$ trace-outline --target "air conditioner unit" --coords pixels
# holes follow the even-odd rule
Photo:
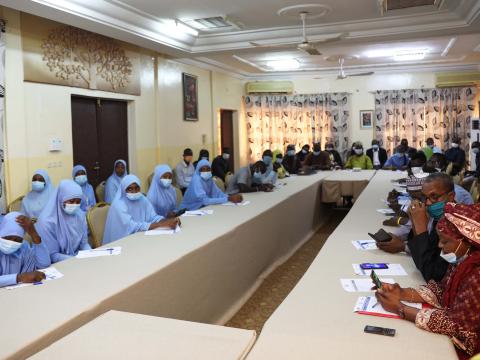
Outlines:
[[[246,90],[247,94],[253,94],[258,93],[262,94],[266,93],[285,94],[291,94],[294,90],[294,86],[293,82],[289,81],[257,81],[255,82],[250,82],[246,83]]]
[[[480,84],[480,72],[464,72],[458,73],[453,72],[449,73],[440,73],[436,74],[436,87],[440,88],[449,87],[454,87],[475,86]]]
[[[472,152],[471,147],[472,143],[476,141],[480,143],[480,119],[476,118],[478,119],[472,119],[471,122],[471,127],[470,131],[471,135],[470,140],[470,170],[475,172],[476,168],[476,164],[474,158],[475,160],[476,155]]]

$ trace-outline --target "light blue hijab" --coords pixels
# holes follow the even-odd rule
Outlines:
[[[119,188],[122,180],[128,174],[126,161],[120,159],[115,161],[114,165],[114,169],[112,175],[107,179],[105,189],[105,202],[110,203],[112,203]],[[123,177],[119,177],[115,172],[115,168],[118,163],[122,163],[125,167],[125,172]]]
[[[177,193],[174,187],[170,185],[169,187],[165,188],[162,184],[160,179],[165,173],[172,172],[171,168],[167,165],[160,165],[156,167],[150,188],[147,194],[147,197],[155,209],[156,213],[164,217],[167,217],[168,213],[176,210],[177,197]]]
[[[200,176],[200,169],[205,166],[211,167],[209,161],[205,160],[200,160],[196,166],[195,173],[182,201],[180,208],[185,208],[189,210],[195,210],[205,206],[224,203],[228,202],[228,196],[218,188],[212,178],[205,180]]]
[[[78,211],[72,215],[67,214],[64,210],[64,202],[73,199],[81,199],[83,195],[82,189],[77,183],[72,180],[62,180],[57,189],[42,212],[35,226],[38,233],[50,252],[50,256],[53,263],[66,259],[77,254],[79,250],[86,250],[91,248],[88,242],[87,224],[84,212]]]
[[[81,205],[81,210],[86,211],[92,207],[96,204],[96,200],[94,190],[92,186],[92,185],[87,182],[83,185],[78,185],[81,187],[83,194]],[[80,171],[85,171],[86,175],[87,173],[85,166],[79,165],[74,166],[74,167],[72,171],[72,178],[75,179],[76,174]]]
[[[158,222],[164,218],[157,214],[148,199],[144,196],[137,200],[129,200],[126,195],[126,190],[131,184],[135,183],[141,186],[140,180],[134,175],[126,175],[122,180],[119,188],[109,210],[106,223],[103,239],[103,245],[127,236],[136,232],[148,230],[151,224]]]
[[[51,180],[48,174],[45,170],[40,169],[35,171],[33,175],[40,175],[44,178],[45,182],[45,186],[43,190],[39,192],[31,190],[23,199],[22,202],[21,212],[27,216],[31,218],[38,218],[41,212],[54,192],[55,188],[51,182]]]

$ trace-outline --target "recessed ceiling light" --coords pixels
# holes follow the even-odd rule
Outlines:
[[[290,70],[297,69],[300,67],[300,63],[295,59],[285,59],[281,60],[272,60],[267,62],[266,65],[270,68],[274,69],[275,70]]]
[[[420,60],[424,59],[427,52],[427,50],[423,49],[420,49],[416,50],[403,50],[395,52],[394,56],[394,60],[397,61],[411,61]]]

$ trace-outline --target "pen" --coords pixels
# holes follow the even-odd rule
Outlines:
[[[41,282],[34,282],[33,285],[40,285],[44,283],[40,281]]]
[[[373,306],[372,304],[372,309],[376,307],[379,303],[378,300]]]

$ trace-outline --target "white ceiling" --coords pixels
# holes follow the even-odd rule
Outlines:
[[[228,72],[238,77],[251,78],[266,78],[296,74],[328,75],[338,72],[338,64],[325,59],[330,56],[345,55],[355,57],[345,62],[347,72],[361,71],[450,70],[472,69],[480,70],[480,0],[442,0],[440,8],[429,6],[389,12],[382,18],[376,0],[189,0],[1,0],[0,4],[23,11],[80,27],[158,51],[177,58],[181,61]],[[277,15],[278,10],[287,6],[309,3],[322,4],[330,8],[330,14],[317,19],[307,19],[307,34],[311,42],[346,34],[340,41],[318,45],[321,56],[308,55],[296,49],[296,44],[303,40],[300,19]],[[174,24],[175,19],[183,21],[224,15],[242,28],[194,35],[180,31]],[[428,53],[423,60],[403,62],[394,61],[392,56],[367,57],[369,51],[391,49],[427,49]],[[266,65],[269,60],[288,59],[294,58],[301,64],[297,71],[282,72],[274,71]],[[252,43],[264,45],[280,45],[283,47],[255,47]]]

